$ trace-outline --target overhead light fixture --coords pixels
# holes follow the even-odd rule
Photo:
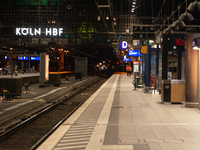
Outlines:
[[[182,21],[177,22],[179,23],[181,28],[182,28],[186,27],[185,23]]]
[[[133,4],[136,4],[136,2],[133,2]]]
[[[185,19],[186,18],[189,20],[187,21],[191,21],[195,19],[193,17],[190,13],[186,12],[180,15],[182,16],[179,17],[179,21],[180,19],[181,21]]]
[[[132,7],[135,7],[135,5],[132,5]]]
[[[194,11],[195,7],[197,7],[197,8],[200,12],[200,2],[199,2],[196,0],[194,2],[190,3],[190,4],[187,9],[192,12]]]
[[[179,26],[182,28],[186,27],[185,23],[183,21],[179,20],[176,21],[170,26],[176,30],[180,30],[179,29],[178,25]]]

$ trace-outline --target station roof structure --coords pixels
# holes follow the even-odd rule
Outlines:
[[[138,40],[143,40],[156,39],[155,33],[172,33],[172,28],[174,33],[200,32],[200,27],[199,2],[196,0],[49,0],[47,5],[47,1],[41,0],[30,1],[26,0],[1,0],[0,11],[0,28],[1,36],[0,49],[5,46],[10,47],[14,45],[18,47],[20,43],[28,46],[27,49],[45,49],[45,44],[49,41],[47,46],[53,46],[55,42],[62,43],[55,46],[64,46],[69,49],[74,49],[79,52],[93,55],[96,50],[110,52],[119,48],[118,42],[123,40],[131,42],[135,39]],[[52,27],[63,28],[63,37],[61,38],[50,37],[16,36],[15,33],[17,27],[25,28]],[[148,27],[154,27],[154,29],[151,33],[151,36],[144,36],[143,32],[144,28],[146,31]],[[173,27],[167,28],[173,24]],[[178,21],[174,25],[174,21]]]

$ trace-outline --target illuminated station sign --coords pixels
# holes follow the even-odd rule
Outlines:
[[[123,49],[121,50],[126,49],[128,48],[128,42],[126,41],[120,41],[120,49]]]
[[[39,36],[43,34],[41,33],[45,33],[46,36],[57,36],[59,35],[60,37],[63,32],[63,28],[44,28],[46,29],[38,28],[16,28],[16,35],[22,35],[26,36],[28,35],[35,36]]]
[[[129,50],[128,52],[128,56],[133,56],[131,57],[136,56],[140,56],[140,50]]]

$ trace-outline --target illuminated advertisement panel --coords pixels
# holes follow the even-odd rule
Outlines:
[[[45,67],[45,78],[47,82],[49,79],[49,55],[46,55],[46,59],[45,62],[46,60]]]
[[[129,50],[128,52],[128,56],[134,57],[132,56],[140,56],[140,50]]]
[[[121,50],[126,49],[128,48],[128,42],[126,41],[120,41],[120,49],[123,49]]]

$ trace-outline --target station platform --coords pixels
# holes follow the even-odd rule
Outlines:
[[[134,88],[132,84],[133,76],[128,76],[124,74],[114,74],[72,115],[50,136],[36,149],[39,150],[106,150],[200,150],[200,111],[196,108],[187,108],[180,104],[173,105],[171,104],[161,103],[161,96],[157,93],[144,93],[142,89],[133,90]]]

